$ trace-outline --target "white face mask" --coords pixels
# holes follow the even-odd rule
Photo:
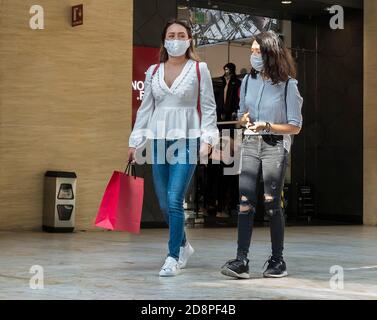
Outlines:
[[[263,70],[264,66],[264,64],[263,59],[261,54],[255,55],[257,54],[252,54],[250,58],[250,62],[252,66],[256,71],[261,72]]]
[[[175,57],[181,56],[185,54],[187,50],[190,46],[190,40],[165,40],[164,45],[169,55]]]

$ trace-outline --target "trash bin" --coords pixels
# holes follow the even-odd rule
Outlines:
[[[75,217],[76,183],[77,177],[74,172],[50,171],[45,172],[44,189],[43,223],[42,228],[44,231],[51,232],[70,232],[74,231]]]

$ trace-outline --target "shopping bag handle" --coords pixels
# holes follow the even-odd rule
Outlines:
[[[129,161],[127,165],[125,170],[125,174],[130,175],[131,175],[136,179],[136,171],[135,167],[131,161]],[[130,174],[130,170],[131,170],[131,174]]]

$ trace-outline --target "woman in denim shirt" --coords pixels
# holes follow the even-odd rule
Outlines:
[[[252,41],[251,58],[252,71],[243,80],[240,92],[240,107],[239,114],[240,124],[246,128],[242,145],[241,169],[239,185],[240,193],[240,203],[238,219],[238,246],[236,259],[230,260],[221,268],[221,273],[228,276],[239,278],[249,278],[249,263],[248,256],[253,226],[253,222],[257,204],[257,187],[262,173],[264,184],[264,202],[266,213],[270,218],[270,227],[272,247],[272,255],[267,262],[268,266],[263,273],[264,277],[283,277],[288,275],[283,256],[284,230],[285,221],[281,205],[281,196],[291,143],[291,135],[299,134],[302,124],[301,110],[303,99],[298,91],[297,82],[294,78],[296,73],[294,62],[291,55],[277,34],[271,31],[258,34]]]

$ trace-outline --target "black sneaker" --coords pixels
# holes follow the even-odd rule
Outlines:
[[[230,260],[228,261],[222,266],[221,271],[222,274],[228,276],[236,278],[246,279],[250,278],[249,271],[249,260],[247,259],[239,260],[241,259],[233,259],[235,260]]]
[[[263,272],[263,276],[267,278],[279,278],[288,276],[288,273],[286,268],[286,264],[283,259],[277,260],[273,259],[275,258],[271,258],[264,264],[268,263],[267,269]]]

